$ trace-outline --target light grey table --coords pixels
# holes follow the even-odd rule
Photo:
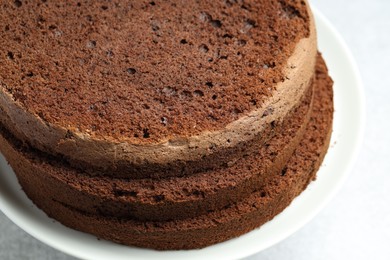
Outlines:
[[[353,259],[357,260],[362,259],[390,259],[390,79],[390,12],[390,0],[329,0],[325,1],[311,0],[312,4],[316,5],[328,18],[343,36],[356,59],[364,81],[367,101],[367,123],[365,141],[357,164],[342,189],[323,211],[318,215],[306,226],[284,241],[248,259],[252,260],[264,259],[287,259],[291,260],[322,259]],[[43,244],[26,234],[0,213],[0,260],[17,259],[37,259],[41,260],[50,259],[70,260],[74,259]]]

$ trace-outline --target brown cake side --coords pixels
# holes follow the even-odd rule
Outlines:
[[[238,153],[248,142],[268,137],[266,127],[285,116],[297,103],[307,88],[313,71],[316,52],[316,40],[313,20],[305,1],[279,0],[259,0],[243,4],[233,1],[155,1],[153,6],[149,1],[126,2],[118,1],[43,2],[32,0],[18,5],[8,2],[1,3],[0,16],[2,35],[0,42],[0,102],[2,121],[18,138],[42,150],[60,155],[74,166],[124,177],[151,177],[156,170],[167,175],[182,175],[204,163],[202,170],[212,167],[223,159]],[[209,155],[229,150],[215,160],[205,160]],[[185,167],[187,161],[192,161],[194,167]]]
[[[254,191],[259,189],[268,181],[266,180],[282,170],[301,140],[311,115],[311,107],[313,92],[311,88],[300,105],[283,120],[282,127],[277,129],[272,139],[263,144],[259,143],[254,152],[247,156],[240,158],[238,157],[225,168],[217,170],[212,170],[188,176],[159,179],[114,179],[99,176],[91,177],[83,172],[71,168],[67,165],[59,163],[51,156],[30,148],[13,137],[7,130],[0,128],[0,144],[5,147],[11,146],[6,142],[12,142],[12,148],[7,149],[13,153],[7,156],[18,157],[23,162],[13,167],[15,171],[33,174],[37,185],[53,191],[53,197],[56,201],[71,205],[86,213],[143,220],[157,220],[180,219],[197,216],[212,210],[220,209],[247,196]]]
[[[32,200],[50,216],[58,220],[62,223],[73,228],[96,235],[101,238],[107,239],[123,244],[160,249],[180,249],[199,248],[229,239],[247,232],[259,226],[272,218],[286,207],[314,178],[328,147],[332,128],[333,106],[333,99],[332,82],[327,73],[326,67],[322,59],[318,61],[316,73],[313,113],[303,140],[283,171],[275,176],[259,191],[254,192],[246,198],[221,210],[211,212],[197,217],[180,220],[148,222],[117,218],[108,218],[97,215],[89,215],[74,208],[74,206],[58,202],[52,199],[52,191],[41,188],[37,185],[31,185],[34,181],[34,175],[22,172],[16,172],[22,187]],[[9,151],[3,151],[13,167],[23,161],[7,156]]]

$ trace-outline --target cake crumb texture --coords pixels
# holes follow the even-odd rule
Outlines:
[[[49,1],[29,0],[25,1],[3,1],[0,5],[0,88],[8,92],[30,112],[44,121],[97,136],[124,137],[136,143],[156,142],[174,136],[198,134],[205,130],[216,130],[254,109],[261,106],[263,101],[272,94],[276,83],[284,80],[283,69],[297,42],[310,34],[306,2],[293,0],[223,1],[192,0],[188,1]]]

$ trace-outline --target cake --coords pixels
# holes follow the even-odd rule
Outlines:
[[[122,244],[163,250],[200,248],[233,238],[259,227],[287,207],[314,178],[328,147],[332,128],[333,102],[332,81],[328,75],[326,65],[317,50],[314,20],[307,2],[294,0],[220,1],[119,1],[16,1],[2,4],[0,11],[2,36],[0,40],[0,149],[14,170],[23,189],[32,201],[49,216],[67,226]]]

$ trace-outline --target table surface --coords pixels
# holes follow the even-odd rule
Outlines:
[[[358,64],[364,83],[367,105],[367,123],[364,143],[358,161],[342,189],[330,203],[313,220],[300,230],[282,242],[247,259],[253,260],[280,259],[300,260],[311,259],[356,259],[390,259],[390,133],[390,122],[389,118],[390,110],[390,81],[386,78],[389,73],[390,65],[390,0],[357,0],[353,1],[343,0],[311,0],[312,4],[316,6],[331,22],[341,34],[350,48]],[[5,260],[12,259],[52,259],[69,260],[74,259],[43,244],[30,236],[16,226],[0,212],[0,259]]]

